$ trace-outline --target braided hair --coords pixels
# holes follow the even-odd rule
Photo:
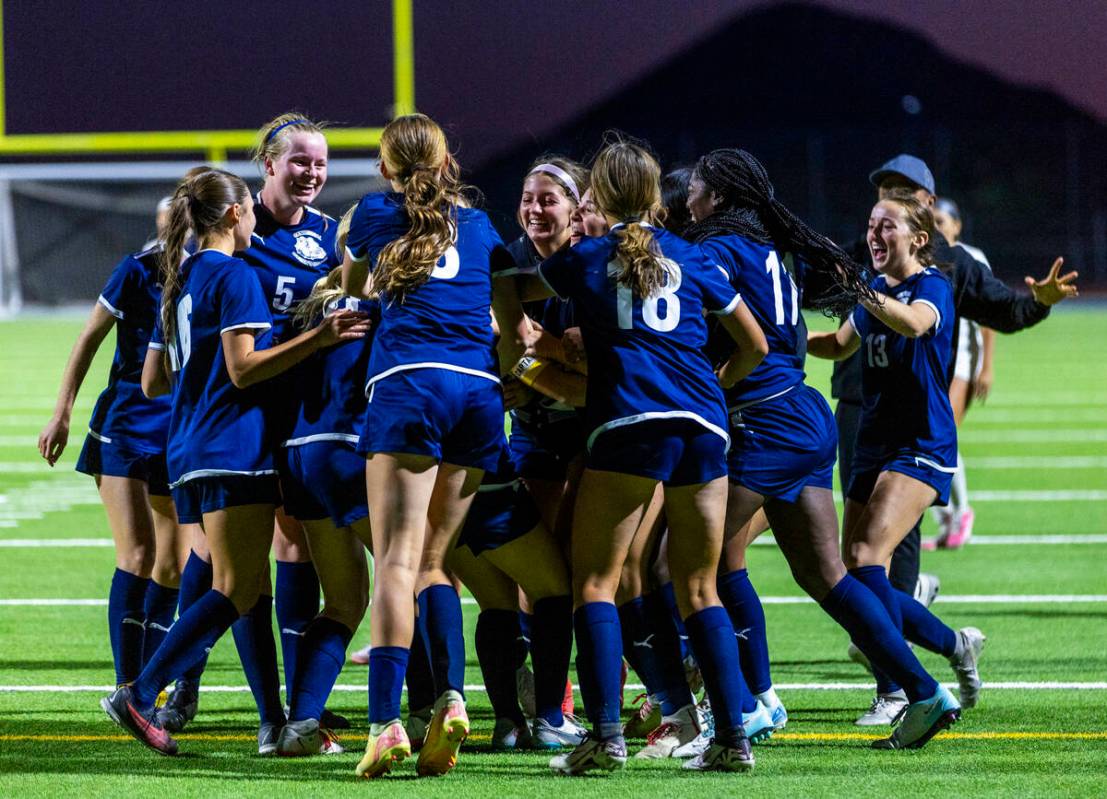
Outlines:
[[[764,166],[749,152],[734,147],[712,151],[698,160],[694,172],[721,201],[720,210],[689,228],[685,236],[697,243],[714,236],[737,235],[772,246],[782,254],[790,252],[812,268],[830,276],[833,287],[811,300],[811,304],[827,315],[838,316],[846,314],[863,298],[876,298],[869,286],[867,268],[852,259],[840,246],[807,225],[778,200]]]

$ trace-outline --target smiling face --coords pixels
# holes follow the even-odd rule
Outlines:
[[[265,162],[267,188],[271,183],[281,204],[302,207],[310,205],[316,198],[327,180],[328,148],[326,138],[320,133],[294,130],[288,137],[288,145],[282,154],[275,158],[267,158]]]
[[[570,217],[576,204],[566,195],[564,188],[552,177],[544,173],[537,172],[528,176],[525,180],[518,210],[518,216],[527,236],[541,253],[550,254],[563,246],[570,236]]]
[[[687,206],[693,221],[698,223],[715,213],[717,205],[713,192],[707,186],[698,173],[694,172],[689,180]]]
[[[571,216],[571,244],[576,245],[585,237],[600,237],[608,233],[609,227],[606,220],[597,208],[592,198],[591,189],[585,191],[580,204],[573,212]]]
[[[906,209],[896,201],[882,200],[875,205],[871,213],[868,226],[867,240],[874,268],[878,272],[894,275],[908,273],[922,266],[915,260],[915,253],[926,244],[928,237],[925,232],[912,230],[908,222]]]

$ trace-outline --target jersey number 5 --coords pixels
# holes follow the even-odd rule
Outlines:
[[[295,276],[278,276],[275,294],[272,301],[272,307],[276,310],[282,312],[289,310],[293,303],[294,297],[294,293],[292,287],[296,281]]]
[[[670,259],[661,259],[667,275],[666,284],[654,294],[642,301],[642,317],[647,327],[659,332],[669,332],[676,328],[680,320],[680,302],[677,293],[683,280],[680,266]],[[618,324],[621,329],[633,329],[633,289],[629,286],[619,283],[617,287],[617,302]],[[612,262],[608,268],[608,274],[617,273],[622,269],[617,262]]]

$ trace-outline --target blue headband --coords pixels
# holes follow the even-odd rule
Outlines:
[[[278,132],[282,130],[282,129],[291,125],[303,124],[310,125],[312,124],[308,119],[298,118],[286,122],[279,125],[267,134],[264,141],[267,143],[273,139]]]

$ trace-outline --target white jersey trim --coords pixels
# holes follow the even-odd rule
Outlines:
[[[360,438],[357,434],[335,433],[320,433],[287,440],[283,442],[282,447],[294,447],[324,441],[338,441],[356,444]]]
[[[924,299],[915,299],[909,304],[921,304],[931,308],[934,312],[936,316],[936,321],[932,328],[936,333],[941,327],[942,317],[940,312],[936,305],[928,300]]]
[[[955,474],[958,470],[957,466],[949,467],[943,466],[930,459],[919,456],[914,457],[916,465],[925,466],[947,474]]]
[[[398,365],[376,375],[369,379],[365,387],[366,396],[371,398],[370,391],[373,385],[381,380],[392,375],[403,371],[428,368],[441,369],[470,375],[487,379],[497,384],[501,382],[498,377],[487,372],[455,365],[436,362],[420,362],[416,363]]]
[[[254,471],[228,470],[222,469],[199,469],[187,473],[183,475],[176,481],[170,484],[170,489],[175,488],[180,486],[186,482],[199,478],[229,476],[246,476],[250,477],[257,476],[276,475],[277,471],[273,469]]]
[[[345,250],[346,255],[355,263],[361,263],[368,260],[368,252],[364,255],[360,257],[356,256],[349,247],[346,247]]]
[[[219,330],[221,335],[229,331],[240,329],[254,329],[260,331],[271,328],[271,323],[267,322],[248,322],[232,325]]]
[[[148,342],[148,349],[152,349],[156,351],[164,351],[166,348],[164,344],[156,342]]]
[[[711,313],[720,316],[731,314],[743,300],[739,292],[725,308],[709,312]]]
[[[112,438],[100,435],[100,434],[90,428],[88,434],[95,439],[103,443],[110,444],[113,442]]]
[[[631,416],[614,419],[596,428],[590,435],[586,443],[587,451],[591,451],[595,439],[602,433],[608,430],[652,420],[663,419],[687,419],[698,423],[724,439],[728,450],[731,442],[729,435],[724,429],[708,421],[701,416],[691,411],[676,410],[672,411],[648,412]]]
[[[765,397],[734,405],[728,407],[728,413],[737,410],[741,410],[778,398],[787,394],[805,383],[801,381],[783,390]]]
[[[97,300],[111,315],[122,321],[125,317],[124,313],[116,308],[102,295],[100,295]]]

